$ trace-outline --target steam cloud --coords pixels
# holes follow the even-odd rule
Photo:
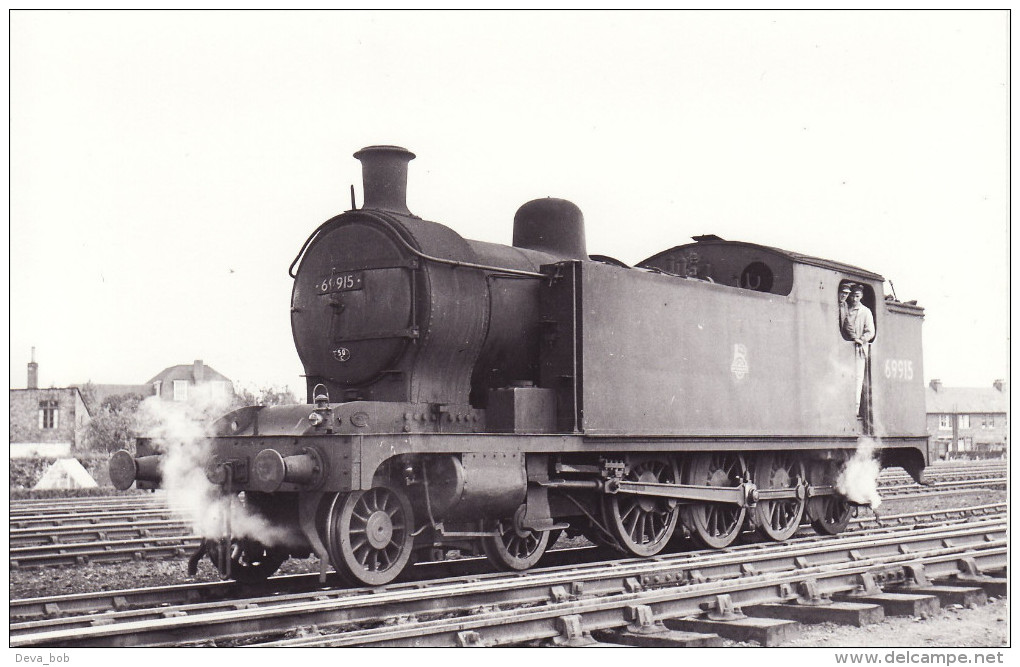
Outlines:
[[[858,446],[853,456],[846,464],[839,474],[836,484],[837,490],[853,502],[870,505],[873,510],[878,508],[882,501],[877,489],[879,472],[881,467],[876,452],[881,449],[881,444],[875,439],[868,437],[861,437],[858,441]]]
[[[289,529],[269,524],[264,518],[251,512],[237,498],[224,495],[220,487],[211,483],[206,477],[205,468],[211,457],[208,428],[215,419],[230,409],[230,396],[215,392],[209,386],[189,386],[189,400],[185,402],[170,402],[151,397],[140,403],[139,424],[141,433],[145,434],[162,453],[162,486],[166,492],[168,504],[173,511],[189,518],[196,534],[205,538],[218,539],[224,535],[225,519],[229,514],[231,535],[236,538],[249,537],[271,547],[294,541]]]

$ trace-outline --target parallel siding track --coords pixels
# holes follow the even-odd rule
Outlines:
[[[512,645],[538,640],[580,642],[591,630],[624,626],[633,621],[639,606],[643,617],[657,619],[696,615],[728,594],[735,605],[790,601],[809,592],[816,596],[851,590],[867,578],[891,586],[907,581],[923,562],[929,577],[947,577],[968,568],[988,572],[1006,566],[1006,518],[999,514],[954,524],[856,530],[833,539],[801,538],[782,544],[750,544],[723,552],[702,552],[544,568],[514,575],[492,574],[419,583],[393,584],[381,590],[316,590],[213,602],[203,602],[11,623],[11,646],[164,646],[213,642],[217,644],[445,646],[468,645]],[[56,598],[50,598],[55,611],[69,612]]]

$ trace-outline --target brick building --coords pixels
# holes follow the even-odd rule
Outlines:
[[[931,452],[933,458],[978,458],[1001,457],[1008,452],[1009,383],[998,379],[989,387],[982,388],[962,387],[945,387],[940,380],[935,379],[930,382],[926,392],[927,432],[931,437]]]
[[[14,458],[31,456],[64,457],[81,446],[83,431],[91,419],[91,414],[83,399],[81,392],[75,387],[39,389],[38,384],[38,365],[34,360],[34,355],[28,366],[27,389],[10,389],[10,456]]]

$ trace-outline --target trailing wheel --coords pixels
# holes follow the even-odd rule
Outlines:
[[[607,526],[617,544],[627,553],[638,556],[651,556],[660,552],[673,536],[679,516],[678,503],[675,499],[659,497],[617,493],[605,496],[603,500],[603,512]],[[677,484],[679,479],[678,469],[672,458],[663,456],[628,457],[629,471],[623,480],[632,482],[666,484]]]
[[[490,563],[500,570],[517,571],[529,569],[540,560],[550,542],[550,532],[534,532],[520,526],[526,512],[523,504],[516,512],[513,518],[496,522],[497,536],[482,538],[482,546],[485,554]]]
[[[273,574],[288,557],[287,550],[270,547],[249,538],[231,539],[228,545],[222,540],[206,540],[206,547],[209,560],[216,566],[222,576],[244,583],[254,583],[264,580]]]
[[[818,496],[811,498],[807,501],[806,512],[816,533],[823,535],[835,535],[845,530],[853,514],[853,507],[842,495],[838,494]],[[836,486],[842,462],[825,461],[812,463],[809,470],[809,479],[811,484],[815,486]]]
[[[701,502],[684,507],[683,514],[685,524],[697,541],[709,548],[723,548],[733,543],[739,535],[746,516],[746,508],[735,504]],[[745,474],[745,465],[742,455],[732,452],[712,452],[695,455],[689,466],[685,466],[686,484],[717,487],[724,486],[734,487],[742,484]]]
[[[385,484],[363,491],[337,494],[331,503],[326,521],[326,544],[332,562],[338,573],[356,585],[378,586],[388,583],[398,576],[410,562],[414,539],[413,535],[414,521],[411,504],[406,493],[398,487]]]
[[[771,540],[784,541],[795,533],[801,522],[806,502],[802,493],[799,498],[771,500],[760,500],[752,510],[755,524],[760,533]],[[804,467],[797,454],[790,452],[761,453],[756,459],[753,480],[759,491],[770,489],[795,489],[802,486],[805,476]]]

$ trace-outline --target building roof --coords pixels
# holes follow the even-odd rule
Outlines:
[[[1009,406],[1009,388],[1007,383],[1001,391],[995,387],[942,387],[937,391],[930,386],[926,390],[926,412],[931,413],[945,413],[956,414],[979,413],[1007,413]]]
[[[185,380],[195,383],[217,381],[230,382],[230,379],[198,360],[194,364],[177,365],[166,368],[147,382],[151,384],[158,381],[165,382],[176,380]]]

